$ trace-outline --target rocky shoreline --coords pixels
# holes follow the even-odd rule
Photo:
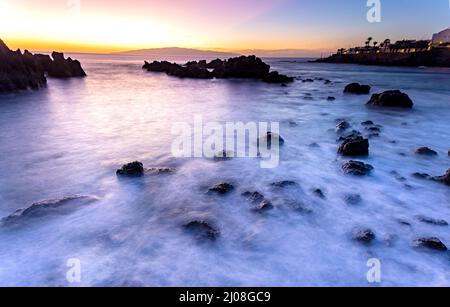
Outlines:
[[[267,83],[282,84],[293,82],[294,78],[281,74],[276,71],[270,71],[270,65],[266,64],[260,58],[254,56],[244,56],[223,60],[217,59],[208,63],[206,60],[196,61],[192,61],[182,65],[165,61],[160,62],[156,61],[149,63],[146,60],[142,68],[150,72],[163,72],[170,76],[181,78],[204,79],[211,79],[215,78],[220,79],[235,78],[260,80]]]
[[[10,50],[6,44],[0,38],[0,93],[9,93],[24,90],[36,90],[46,86],[47,82],[47,77],[54,78],[62,78],[85,77],[86,74],[78,60],[74,60],[70,58],[65,59],[63,53],[53,52],[51,56],[40,54],[33,54],[26,50],[22,53],[20,50],[14,51]]]
[[[427,51],[412,53],[372,53],[350,54],[335,54],[327,58],[319,59],[312,62],[318,63],[353,64],[365,65],[384,66],[420,67],[450,67],[450,49],[443,49],[434,49]]]

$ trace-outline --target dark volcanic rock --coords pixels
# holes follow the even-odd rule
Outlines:
[[[349,174],[357,176],[362,176],[367,175],[374,169],[371,165],[363,163],[364,162],[354,161],[349,161],[345,163],[344,163],[342,167],[343,171],[347,174]]]
[[[52,55],[53,61],[48,62],[48,60],[44,60],[45,64],[40,65],[47,65],[46,70],[49,77],[58,78],[66,78],[81,77],[85,77],[86,74],[78,60],[74,60],[70,58],[65,59],[63,53],[53,52]]]
[[[429,179],[432,177],[428,174],[424,173],[417,173],[419,172],[415,173],[412,175],[416,178],[421,179]]]
[[[415,153],[419,155],[434,156],[438,155],[439,154],[435,151],[427,147],[421,147],[416,150]]]
[[[373,106],[389,107],[408,108],[413,108],[413,103],[407,94],[401,92],[397,90],[393,91],[386,91],[380,94],[374,94],[371,98],[367,104]]]
[[[170,174],[174,172],[175,170],[171,168],[161,167],[152,167],[154,168],[145,169],[145,172],[151,175],[157,175]]]
[[[435,181],[437,181],[449,186],[450,186],[450,169],[448,169],[445,175],[431,178]]]
[[[203,60],[198,62],[194,61],[189,62],[184,65],[180,65],[175,63],[170,63],[166,61],[159,62],[155,61],[151,63],[145,61],[143,69],[153,72],[164,72],[169,75],[181,78],[212,79],[210,78],[235,78],[254,79],[261,80],[268,83],[279,83],[283,84],[293,82],[293,78],[280,74],[275,71],[270,73],[270,65],[266,64],[259,57],[254,56],[244,56],[233,58],[223,61],[219,59],[214,60],[209,63]]]
[[[350,83],[352,84],[347,85],[344,90],[344,93],[356,94],[360,95],[365,94],[369,94],[371,89],[372,88],[368,85],[362,85],[358,83]]]
[[[286,180],[285,181],[281,181],[270,184],[274,187],[281,188],[283,188],[291,186],[295,186],[299,185],[294,181]]]
[[[426,248],[438,251],[444,251],[444,252],[448,250],[445,244],[442,243],[440,239],[433,237],[429,238],[419,238],[414,241],[414,246],[417,247]]]
[[[251,192],[247,191],[242,194],[242,196],[246,197],[250,202],[254,203],[258,203],[262,202],[265,198],[264,197],[261,193],[257,192]]]
[[[334,101],[337,99],[333,96],[329,96],[328,98],[327,96],[327,101]]]
[[[361,125],[365,126],[369,126],[374,125],[374,122],[369,120],[368,121],[362,122]]]
[[[62,215],[69,214],[79,208],[89,205],[99,200],[97,198],[88,196],[70,196],[61,199],[49,200],[44,201],[32,204],[29,208],[23,209],[17,211],[11,215],[5,218],[1,221],[3,225],[9,226],[22,222],[20,221],[52,215]]]
[[[35,90],[43,87],[47,84],[46,74],[50,77],[62,78],[77,77],[82,77],[86,76],[79,62],[70,58],[66,60],[62,53],[52,53],[53,59],[46,55],[42,55],[38,54],[34,55],[27,51],[22,54],[20,50],[12,51],[0,39],[0,93],[5,93],[30,89]]]
[[[36,62],[31,54],[27,52],[23,56],[20,50],[12,51],[6,46],[2,40],[0,40],[0,93],[5,93],[30,89],[35,90],[43,87],[46,85],[47,81],[45,77],[45,72]]]
[[[224,195],[233,190],[234,190],[234,186],[232,184],[228,183],[220,183],[210,188],[209,191],[212,192]]]
[[[357,137],[352,137],[345,139],[339,148],[338,153],[344,156],[368,156],[369,154],[369,143],[368,139],[364,139],[364,138],[359,136]]]
[[[417,219],[422,222],[428,224],[439,226],[447,226],[449,225],[447,221],[443,220],[440,220],[424,216],[417,216]]]
[[[368,244],[372,242],[376,237],[372,230],[368,229],[358,230],[353,236],[353,239],[356,241],[366,244]]]
[[[116,174],[119,176],[131,176],[133,177],[140,176],[144,175],[144,171],[145,171],[142,163],[137,161],[131,163],[124,165],[123,165],[121,169],[117,170]]]
[[[351,127],[350,126],[350,125],[347,121],[343,121],[339,123],[336,126],[336,132],[341,132],[346,130]]]
[[[252,209],[252,211],[259,213],[262,213],[273,209],[274,207],[271,202],[267,200],[264,200],[258,204],[255,205]]]
[[[316,189],[313,191],[316,196],[322,199],[325,199],[326,197],[324,192],[320,189]]]
[[[269,83],[280,84],[280,83],[284,84],[294,82],[294,78],[286,76],[286,75],[279,74],[277,71],[272,71],[274,72],[270,72],[263,80],[263,82]]]
[[[193,234],[195,238],[202,241],[204,240],[215,241],[220,235],[220,231],[215,227],[211,224],[205,221],[199,221],[195,220],[197,221],[192,221],[184,225],[184,228],[189,232]]]
[[[277,134],[272,132],[268,132],[266,136],[259,139],[258,140],[258,147],[265,143],[269,149],[272,147],[272,142],[277,141],[278,141],[278,145],[280,146],[284,145],[285,141],[281,136]]]

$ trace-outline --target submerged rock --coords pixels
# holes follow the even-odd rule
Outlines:
[[[413,177],[420,179],[429,179],[432,177],[428,174],[424,173],[417,173],[419,172],[415,173],[414,172]]]
[[[145,171],[142,163],[137,161],[123,165],[121,169],[117,170],[116,173],[119,176],[129,176],[134,177],[139,176],[143,176]]]
[[[339,148],[338,153],[344,156],[368,156],[369,154],[369,140],[359,136],[355,137],[349,137],[345,139]]]
[[[285,181],[281,181],[272,183],[271,186],[278,188],[283,188],[291,186],[295,186],[299,185],[294,181],[286,180]]]
[[[386,107],[409,108],[413,108],[413,103],[407,94],[400,92],[402,91],[395,90],[393,91],[386,91],[380,94],[374,94],[371,98],[367,104],[374,106]]]
[[[328,96],[327,99],[327,101],[334,101],[337,99],[333,96]]]
[[[260,193],[256,191],[255,192],[251,192],[247,191],[242,194],[242,196],[246,197],[247,199],[248,200],[253,203],[257,203],[261,202],[265,199],[263,195]]]
[[[273,209],[274,207],[271,202],[267,200],[264,200],[258,204],[255,205],[252,209],[252,211],[259,213],[262,213]]]
[[[60,199],[48,200],[32,204],[31,206],[25,209],[21,209],[17,211],[11,215],[1,220],[1,224],[6,225],[11,225],[16,224],[24,220],[32,219],[52,215],[63,215],[71,213],[80,208],[91,204],[99,200],[97,198],[89,196],[69,196]]]
[[[435,151],[427,147],[420,147],[414,152],[419,155],[434,156],[438,155],[439,154]]]
[[[313,192],[316,196],[322,199],[325,199],[326,197],[324,192],[320,189],[315,189]]]
[[[170,174],[174,172],[175,170],[171,168],[161,167],[152,167],[154,168],[144,169],[145,173],[147,173],[151,175],[157,175]]]
[[[345,163],[344,163],[342,167],[343,171],[347,174],[349,174],[357,176],[363,176],[367,175],[374,169],[373,166],[357,161],[349,161]]]
[[[357,94],[359,95],[368,94],[370,93],[371,87],[368,85],[362,85],[358,83],[351,83],[346,86],[344,90],[344,93]]]
[[[233,190],[234,190],[234,186],[232,184],[228,183],[221,183],[214,186],[209,189],[209,192],[212,192],[224,195]]]
[[[442,243],[440,239],[433,237],[429,237],[431,238],[419,238],[414,241],[414,246],[420,248],[426,248],[438,251],[442,251],[444,252],[448,250],[448,249],[445,244]]]
[[[361,125],[366,126],[370,126],[374,125],[374,122],[369,120],[367,121],[365,121],[361,123]]]
[[[440,220],[424,216],[417,216],[417,219],[422,222],[424,223],[433,225],[438,226],[447,226],[449,225],[447,221],[443,220]]]
[[[358,194],[348,194],[350,195],[346,195],[344,199],[347,204],[352,205],[356,205],[361,203],[362,201],[362,197]]]
[[[448,169],[445,175],[436,177],[433,177],[432,180],[440,182],[446,185],[450,186],[450,169]]]
[[[353,236],[353,240],[366,244],[370,244],[376,237],[373,231],[369,229],[364,229],[356,232]]]
[[[220,236],[220,232],[215,226],[208,222],[200,220],[194,220],[182,226],[198,240],[204,241],[205,240],[214,241]]]
[[[347,121],[343,121],[339,123],[336,126],[336,132],[342,132],[348,129],[349,127],[350,129],[350,125]]]
[[[259,139],[258,140],[258,147],[262,145],[260,144],[267,144],[267,148],[271,149],[272,145],[272,142],[277,141],[278,141],[278,145],[280,146],[284,145],[285,141],[281,136],[277,134],[272,132],[268,132],[266,136]]]
[[[288,202],[288,207],[297,212],[303,214],[309,214],[313,213],[313,210],[308,207],[303,203],[298,201]]]
[[[294,78],[286,76],[286,75],[279,74],[279,72],[275,71],[271,72],[261,81],[268,83],[279,84],[284,84],[294,82]]]

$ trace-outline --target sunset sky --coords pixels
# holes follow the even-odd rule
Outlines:
[[[433,33],[450,27],[450,0],[382,0],[382,22],[370,24],[366,19],[367,8],[365,0],[228,0],[224,1],[208,0],[168,0],[164,1],[148,0],[38,0],[0,0],[0,36],[12,48],[26,48],[37,51],[51,50],[104,52],[159,47],[187,47],[191,48],[236,50],[249,49],[303,49],[332,50],[361,43],[366,37],[371,36],[380,41],[387,37],[393,40],[406,38],[429,39]]]

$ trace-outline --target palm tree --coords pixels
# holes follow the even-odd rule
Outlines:
[[[375,48],[378,44],[378,42],[376,41],[375,42],[374,40],[373,45]]]
[[[372,37],[368,37],[366,43],[365,42],[367,48],[368,47],[369,47],[370,44],[373,39]]]

